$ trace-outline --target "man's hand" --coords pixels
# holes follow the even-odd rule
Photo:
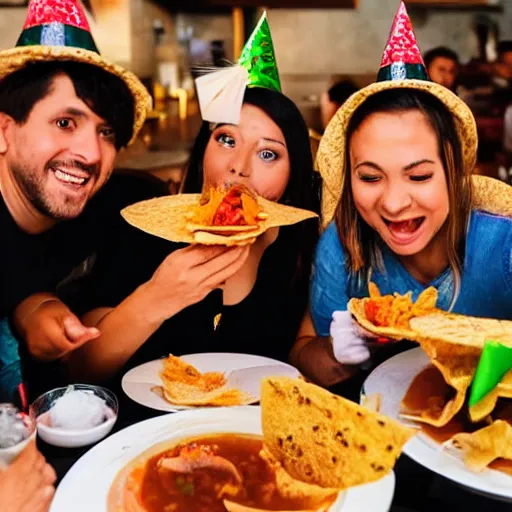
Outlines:
[[[21,303],[16,309],[14,317],[15,324],[24,339],[30,353],[35,358],[42,361],[52,361],[62,357],[87,342],[98,337],[100,333],[98,329],[84,326],[78,318],[70,311],[68,307],[55,297],[40,294],[41,296],[34,295]]]
[[[0,469],[0,511],[5,512],[47,512],[55,491],[53,484],[57,478],[52,467],[47,464],[42,454],[36,448],[35,441],[31,441],[19,456],[5,469]]]

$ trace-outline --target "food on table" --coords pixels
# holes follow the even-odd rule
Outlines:
[[[317,386],[298,380],[283,377],[266,379],[262,386],[262,424],[265,447],[292,477],[304,482],[321,486],[342,489],[377,480],[391,471],[406,442],[415,434],[414,430],[403,426],[398,422],[331,393]]]
[[[252,401],[253,397],[235,388],[228,387],[225,374],[220,372],[210,372],[202,374],[196,368],[177,357],[170,355],[163,362],[163,368],[160,374],[163,386],[157,386],[152,389],[170,403],[176,405],[199,406],[226,406],[241,405]]]
[[[390,472],[405,443],[416,432],[388,418],[298,379],[278,377],[265,379],[262,384],[262,415],[263,437],[236,433],[219,433],[158,444],[136,458],[117,475],[108,495],[108,512],[123,510],[154,512],[166,511],[181,512],[255,512],[276,511],[327,512],[341,491],[355,485],[375,481]]]
[[[502,333],[501,342],[512,345],[506,338],[507,322],[454,315],[439,315],[435,314],[411,320],[411,327],[419,334],[417,340],[432,363],[417,375],[409,387],[402,401],[401,416],[420,423],[424,432],[438,442],[462,451],[466,463],[471,469],[480,470],[488,466],[512,474],[512,453],[495,434],[500,434],[505,439],[510,439],[512,426],[512,370],[505,374],[500,383],[486,396],[469,408],[469,392],[485,343],[485,338],[490,332],[494,340],[496,334]]]
[[[43,422],[52,427],[72,430],[76,430],[92,428],[99,425],[108,419],[111,414],[111,410],[103,399],[96,395],[92,391],[76,390],[71,384],[62,396],[57,399],[51,408],[48,413],[43,414],[38,420]]]
[[[252,243],[259,236],[270,228],[295,224],[310,218],[317,217],[317,213],[277,203],[255,195],[242,185],[233,185],[227,190],[212,188],[201,194],[181,194],[157,198],[137,203],[122,210],[121,214],[128,223],[148,233],[174,242],[232,246]]]
[[[509,462],[508,464],[500,463],[494,467],[508,471],[512,476],[512,414],[508,421],[496,420],[490,425],[472,433],[460,433],[453,436],[450,441],[451,445],[464,452],[464,460],[468,467],[476,471],[481,471],[498,459]]]
[[[426,315],[436,311],[437,291],[433,286],[425,289],[418,297],[415,303],[412,299],[412,291],[402,295],[396,293],[392,295],[382,295],[375,283],[369,282],[369,298],[358,299],[354,298],[349,301],[348,309],[363,328],[376,334],[394,339],[415,339],[415,334],[410,325],[410,321],[415,317]]]

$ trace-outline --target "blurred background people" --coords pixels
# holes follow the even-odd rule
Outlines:
[[[424,58],[425,65],[431,80],[455,92],[460,65],[458,55],[452,50],[444,46],[440,46],[432,49],[425,53]]]
[[[333,85],[330,89],[322,94],[320,101],[321,117],[323,129],[325,129],[336,112],[349,97],[359,89],[352,80],[342,80]]]

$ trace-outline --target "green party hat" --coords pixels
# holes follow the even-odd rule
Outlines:
[[[472,407],[489,394],[502,380],[508,371],[512,370],[512,347],[506,346],[496,341],[486,340],[475,374],[472,384],[469,402],[469,406]]]
[[[281,92],[281,87],[270,29],[266,12],[264,12],[242,51],[238,62],[233,66],[206,74],[196,79],[196,85],[199,104],[203,120],[215,123],[224,123],[235,124],[239,123],[244,94],[247,87],[261,87]]]
[[[237,64],[245,68],[249,75],[249,87],[263,87],[281,92],[281,86],[276,61],[274,48],[266,12],[264,12],[253,32],[243,49]]]

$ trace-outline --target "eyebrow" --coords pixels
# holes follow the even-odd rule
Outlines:
[[[269,142],[270,142],[282,145],[284,147],[286,147],[286,144],[283,142],[282,141],[270,138],[263,138],[262,140]]]
[[[75,117],[81,117],[86,118],[88,117],[87,113],[82,110],[79,109],[74,107],[67,107],[64,111],[64,113]]]
[[[429,163],[433,164],[436,163],[432,160],[428,159],[421,159],[417,161],[415,161],[403,167],[403,171],[408,171],[425,163]],[[367,166],[379,171],[383,171],[383,169],[377,164],[373,162],[369,161],[365,161],[356,165],[355,169],[357,169],[361,166]]]

